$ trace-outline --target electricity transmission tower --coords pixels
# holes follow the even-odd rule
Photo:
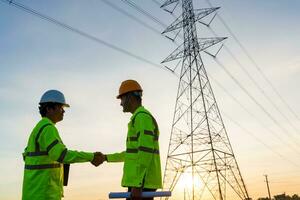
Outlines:
[[[199,9],[194,10],[192,0],[168,0],[160,7],[169,12],[173,12],[177,5],[182,5],[182,14],[163,32],[164,34],[183,29],[183,34],[184,42],[161,63],[180,59],[181,67],[180,77],[172,126],[164,177],[164,189],[168,189],[172,191],[178,186],[178,182],[183,174],[188,174],[192,177],[188,198],[193,200],[208,199],[222,200],[229,199],[233,200],[240,199],[250,199],[236,160],[222,119],[200,54],[210,47],[221,42],[226,38],[222,37],[206,38],[197,38],[196,22],[201,20],[203,18],[211,14],[215,14],[220,7]],[[201,187],[194,184],[197,180],[201,181]]]

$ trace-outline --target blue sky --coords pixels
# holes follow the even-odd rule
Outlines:
[[[129,78],[137,79],[144,88],[144,105],[150,109],[158,119],[162,135],[160,140],[162,148],[162,163],[165,162],[178,81],[176,76],[167,71],[123,54],[10,6],[0,1],[0,124],[2,128],[0,146],[0,179],[5,181],[0,182],[0,198],[12,200],[20,199],[22,182],[23,165],[21,154],[26,144],[28,136],[32,128],[39,119],[37,104],[41,95],[45,90],[54,88],[63,91],[72,107],[66,111],[65,120],[57,125],[65,144],[71,149],[110,152],[123,150],[126,126],[131,115],[123,114],[119,102],[115,98],[120,82]],[[224,48],[218,56],[218,60],[226,67],[289,133],[282,132],[224,72],[211,58],[204,54],[203,57],[208,74],[213,77],[212,86],[227,129],[228,134],[250,194],[254,197],[267,196],[263,174],[269,174],[272,194],[284,192],[290,194],[298,192],[300,173],[299,168],[287,162],[265,147],[253,137],[235,125],[226,115],[238,122],[260,140],[271,146],[273,151],[279,152],[287,159],[292,160],[299,166],[300,162],[298,154],[292,151],[287,144],[297,148],[296,144],[300,144],[300,136],[278,112],[272,107]],[[296,0],[260,0],[244,1],[232,0],[228,1],[210,0],[213,5],[222,7],[219,14],[245,47],[263,72],[298,115],[300,96],[298,91],[300,70],[300,36],[299,15],[300,2]],[[32,1],[20,0],[19,2],[40,12],[147,59],[158,64],[177,47],[172,42],[144,27],[110,7],[101,0],[81,1]],[[71,170],[70,185],[66,189],[66,199],[106,199],[107,192],[122,190],[119,186],[122,166],[105,164],[98,169],[87,164],[74,165]],[[297,129],[300,129],[299,121],[289,112],[224,27],[217,17],[211,27],[218,35],[230,37],[225,44]],[[144,0],[136,3],[166,24],[170,24],[174,18],[162,10],[154,1]],[[220,83],[263,123],[270,129],[277,133],[284,143],[262,127],[257,120],[250,116],[220,88],[214,80]],[[119,0],[110,1],[158,30],[163,31],[162,27],[137,12]],[[199,38],[212,33],[198,24]],[[194,8],[207,7],[207,1],[196,1]]]

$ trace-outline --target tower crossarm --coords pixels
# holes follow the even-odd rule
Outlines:
[[[196,22],[209,15],[219,9],[221,7],[211,7],[213,8],[209,8],[197,9],[195,11],[195,22]],[[183,27],[184,25],[182,15],[180,15],[174,22],[165,29],[162,33],[163,34],[179,29]]]
[[[180,0],[166,0],[168,1],[164,1],[166,2],[162,4],[161,7],[162,8],[163,8],[170,5],[171,4],[176,3]]]
[[[194,11],[195,13],[195,22],[196,22],[205,17],[209,15],[219,9],[221,8],[219,7],[212,7],[210,8],[195,9]]]
[[[214,45],[219,43],[224,40],[228,38],[226,37],[215,37],[211,38],[198,38],[199,46],[199,52],[204,50]],[[165,59],[160,63],[163,63],[171,61],[185,57],[184,56],[184,44],[182,44],[177,48]]]

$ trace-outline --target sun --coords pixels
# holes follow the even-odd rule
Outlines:
[[[191,189],[193,187],[193,183],[195,188],[196,187],[198,188],[202,186],[202,182],[200,180],[198,176],[194,176],[194,181],[191,173],[183,173],[180,178],[178,182],[178,186],[182,188],[189,189]]]

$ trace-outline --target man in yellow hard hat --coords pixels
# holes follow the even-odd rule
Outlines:
[[[96,166],[100,165],[103,161],[104,156],[100,153],[78,152],[79,151],[68,150],[63,143],[55,126],[56,123],[63,120],[64,111],[64,107],[70,107],[65,101],[64,95],[59,90],[50,90],[45,92],[41,98],[39,105],[39,110],[42,118],[33,129],[31,133],[26,147],[23,156],[25,163],[24,176],[23,181],[22,200],[60,200],[63,195],[63,185],[67,185],[69,165],[70,163],[89,162]]]
[[[112,154],[107,154],[105,158],[107,162],[124,162],[122,182],[121,185],[128,188],[131,193],[131,199],[138,200],[142,199],[145,200],[150,200],[154,198],[141,198],[141,191],[154,191],[159,188],[162,188],[161,172],[161,168],[159,150],[159,144],[158,140],[159,136],[159,130],[155,119],[149,111],[142,106],[142,94],[143,90],[138,82],[134,80],[124,80],[121,84],[117,98],[121,100],[121,105],[123,108],[123,112],[128,112],[132,113],[128,126],[126,144],[126,151]]]

